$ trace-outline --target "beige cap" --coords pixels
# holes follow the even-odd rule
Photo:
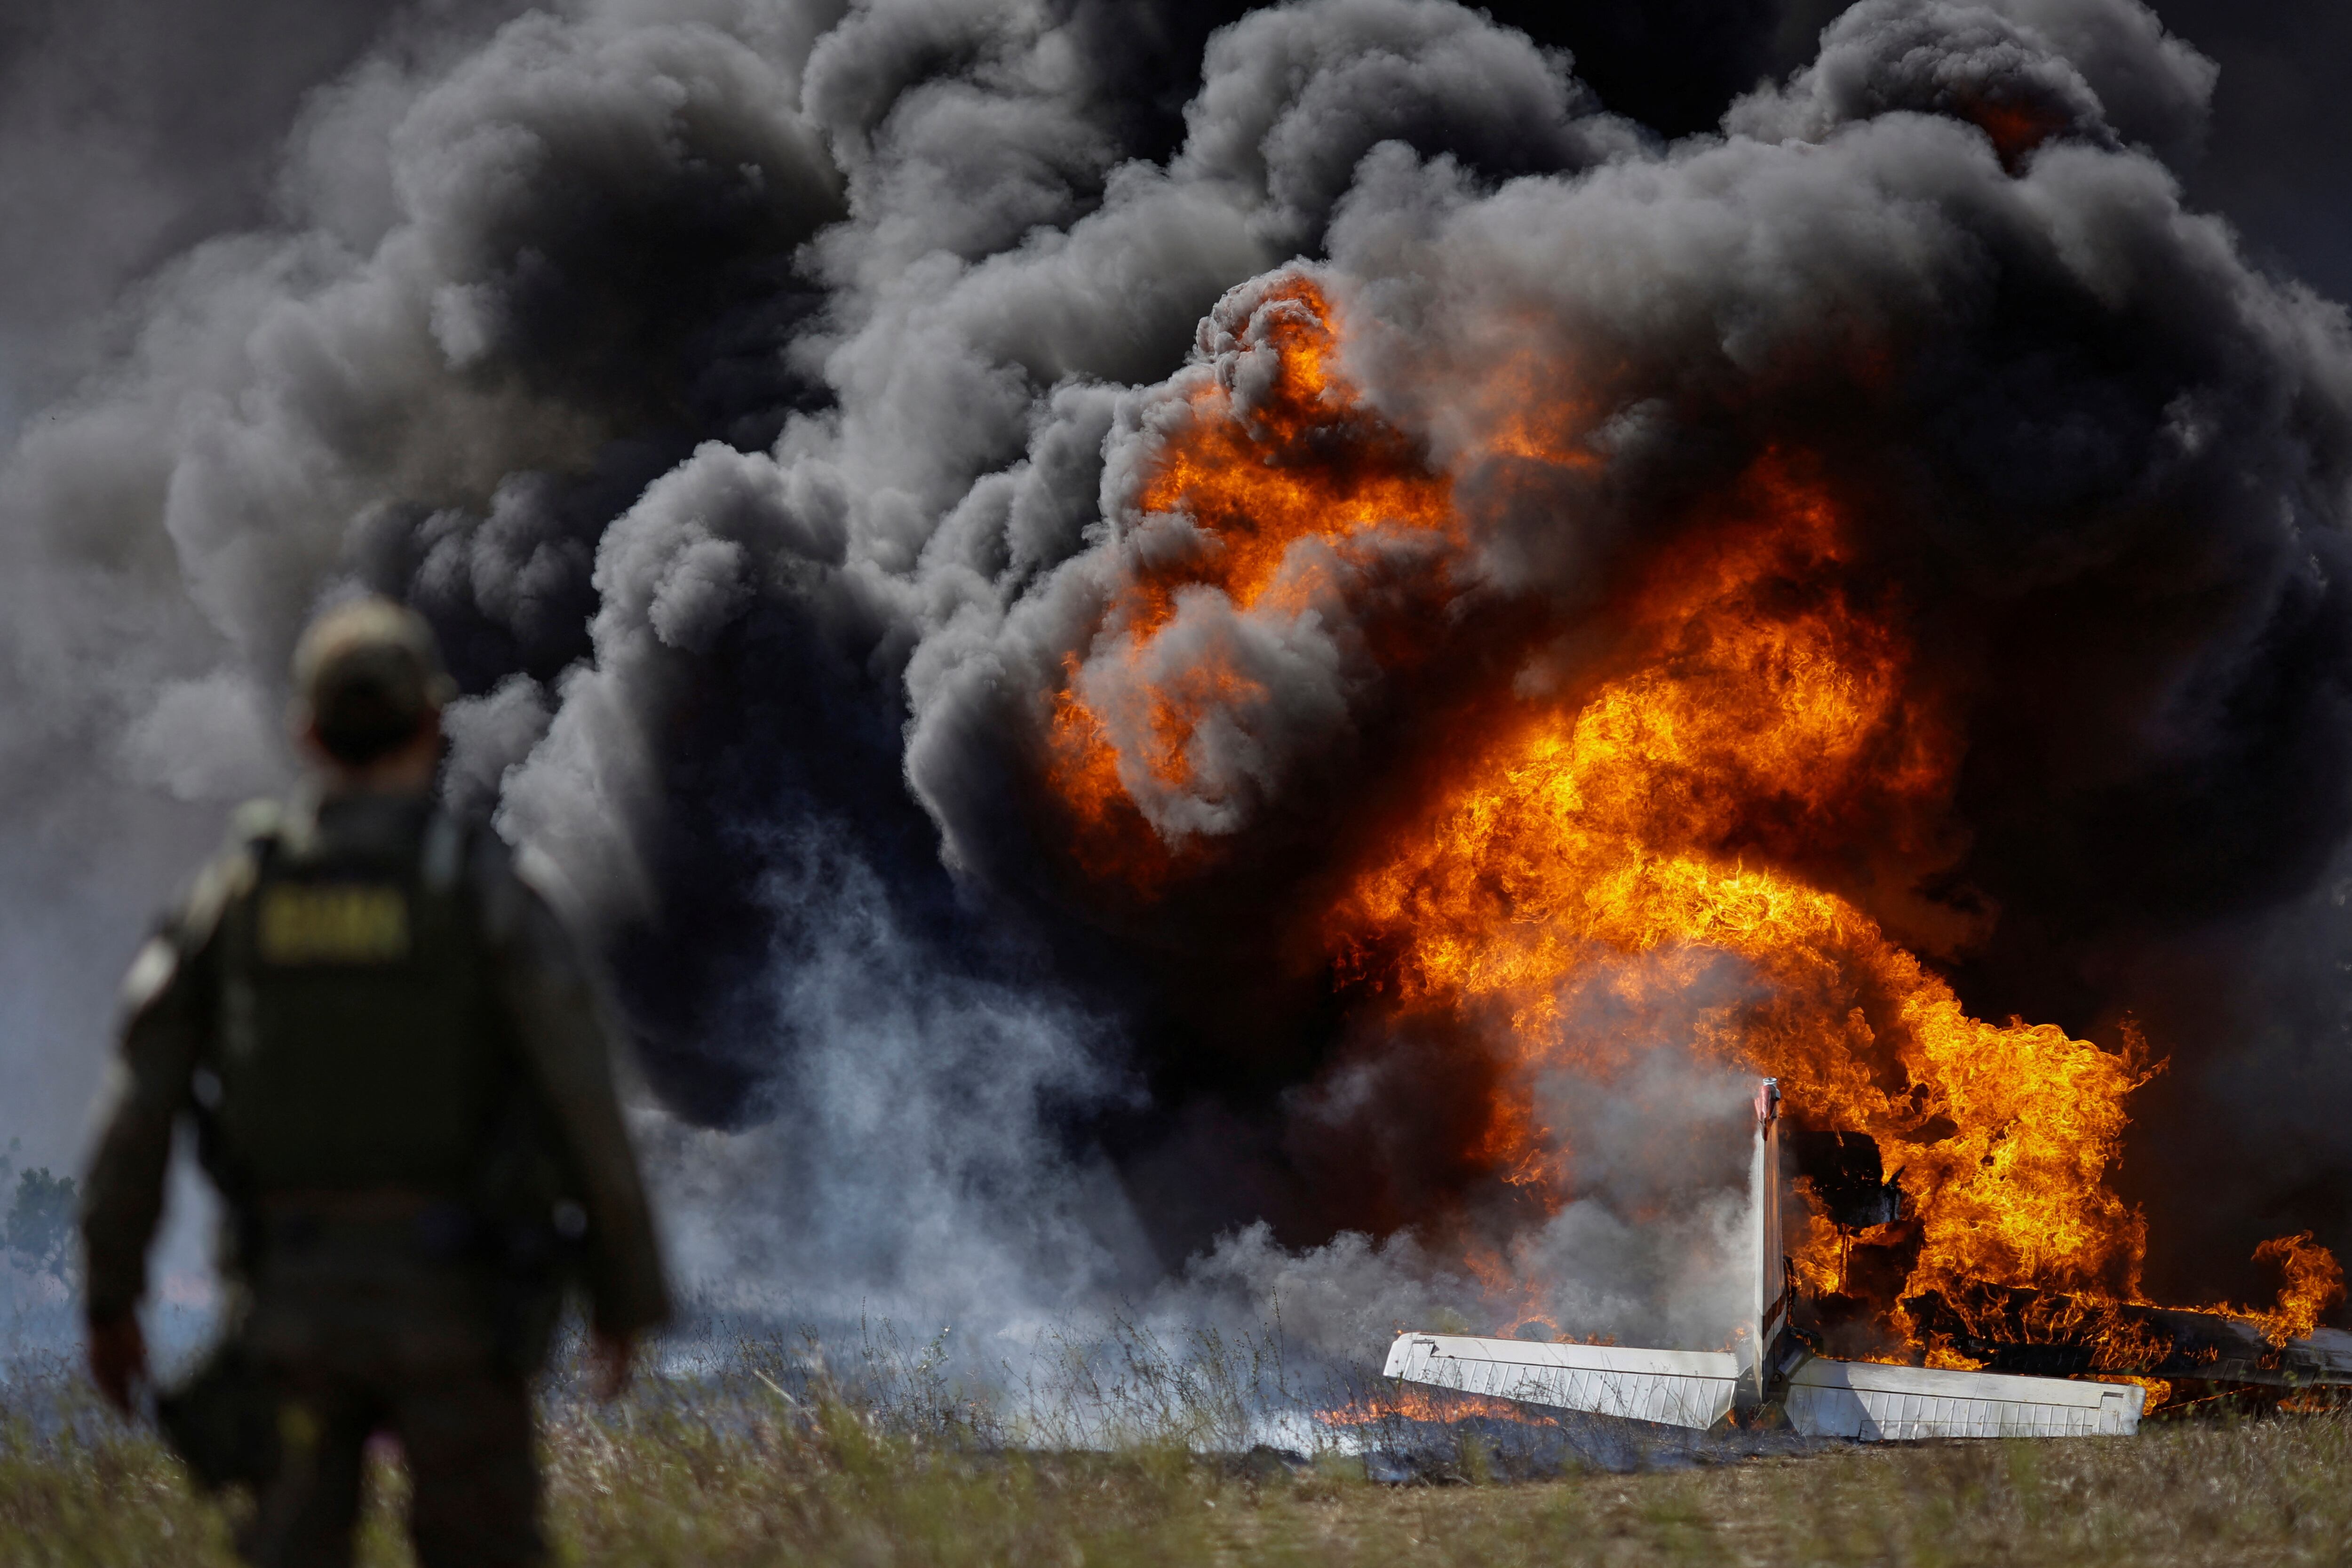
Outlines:
[[[338,761],[356,767],[398,748],[457,694],[429,626],[413,611],[382,596],[369,596],[345,602],[325,612],[305,632],[295,650],[293,674],[296,695],[325,751]]]

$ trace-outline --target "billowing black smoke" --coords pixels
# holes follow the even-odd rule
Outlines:
[[[1310,0],[1268,8],[757,0],[583,4],[514,18],[408,16],[304,100],[261,220],[181,251],[130,295],[103,368],[26,423],[0,481],[9,563],[0,784],[27,830],[4,868],[20,910],[74,863],[38,844],[98,842],[131,819],[141,864],[189,852],[228,797],[283,777],[270,736],[286,648],[320,598],[361,584],[404,595],[436,621],[468,695],[452,718],[451,791],[551,857],[609,949],[684,1177],[775,1194],[758,1231],[777,1269],[828,1268],[854,1290],[950,1279],[1031,1302],[1135,1282],[1256,1219],[1293,1247],[1408,1223],[1458,1184],[1443,1040],[1368,1039],[1327,967],[1289,937],[1446,730],[1446,692],[1507,690],[1532,627],[1573,624],[1760,452],[1801,444],[1870,499],[1871,568],[1900,586],[1967,737],[1948,858],[1884,901],[1942,907],[1981,938],[1942,952],[1971,1008],[2106,1037],[2134,1016],[2178,1064],[2152,1097],[2132,1166],[2186,1289],[2220,1289],[2184,1260],[2309,1224],[2340,1245],[2352,1142],[2319,1108],[2347,1092],[2342,847],[2352,826],[2352,345],[2340,308],[2248,264],[2228,226],[2182,204],[2215,72],[2136,0],[1869,0],[1840,17],[1753,3],[1476,13],[1441,0]],[[1468,547],[1448,564],[1402,547],[1313,616],[1277,626],[1204,595],[1181,605],[1176,632],[1247,657],[1263,679],[1202,744],[1196,788],[1136,802],[1166,840],[1213,844],[1221,870],[1145,912],[1082,885],[1045,802],[1051,701],[1092,658],[1107,597],[1185,524],[1139,514],[1138,489],[1202,377],[1248,374],[1255,279],[1298,263],[1339,303],[1365,397],[1460,498]],[[1598,466],[1469,463],[1503,419],[1487,371],[1533,353],[1603,409]],[[1409,602],[1449,629],[1410,683],[1362,658],[1367,626]],[[118,925],[154,882],[104,856],[88,921]],[[2224,1167],[2173,1183],[2192,1146]]]

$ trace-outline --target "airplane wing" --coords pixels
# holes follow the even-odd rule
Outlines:
[[[1858,1363],[1806,1357],[1786,1374],[1780,1399],[1791,1427],[1805,1435],[1871,1441],[1950,1437],[2129,1435],[2136,1433],[2146,1400],[2142,1388],[2130,1384]],[[1730,1415],[1746,1363],[1730,1352],[1683,1352],[1407,1332],[1399,1336],[1388,1356],[1385,1375],[1456,1392],[1705,1430]]]
[[[1791,1426],[1804,1435],[1879,1440],[1948,1437],[2129,1435],[2136,1433],[2145,1405],[2146,1390],[2133,1384],[1857,1363],[1808,1357],[1789,1373],[1781,1403]]]
[[[1388,1357],[1385,1375],[1469,1394],[1706,1430],[1724,1420],[1731,1411],[1743,1363],[1730,1352],[1683,1352],[1406,1332],[1396,1340]]]

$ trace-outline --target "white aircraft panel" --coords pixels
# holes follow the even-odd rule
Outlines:
[[[1782,1406],[1794,1428],[1809,1436],[1895,1441],[1932,1437],[2124,1435],[2135,1434],[2145,1405],[2145,1391],[2137,1385],[1810,1359],[1790,1373]]]
[[[1729,1352],[1685,1352],[1410,1333],[1394,1342],[1385,1369],[1388,1376],[1480,1395],[1700,1429],[1711,1428],[1729,1413],[1742,1363]]]

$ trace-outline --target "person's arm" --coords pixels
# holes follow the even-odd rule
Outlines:
[[[127,1412],[133,1384],[145,1373],[144,1349],[135,1313],[146,1286],[146,1256],[160,1217],[173,1132],[180,1113],[190,1105],[192,1081],[211,1023],[208,954],[227,873],[217,868],[207,874],[187,906],[142,949],[124,981],[119,1049],[100,1094],[98,1142],[86,1175],[79,1218],[84,1258],[84,1292],[92,1374],[110,1401]]]
[[[669,1303],[650,1210],[614,1089],[613,1063],[616,1042],[588,961],[544,899],[509,873],[492,920],[502,1001],[555,1131],[567,1179],[586,1214],[584,1272],[594,1331],[621,1363],[607,1371],[625,1374],[626,1347],[636,1336],[667,1320]]]

